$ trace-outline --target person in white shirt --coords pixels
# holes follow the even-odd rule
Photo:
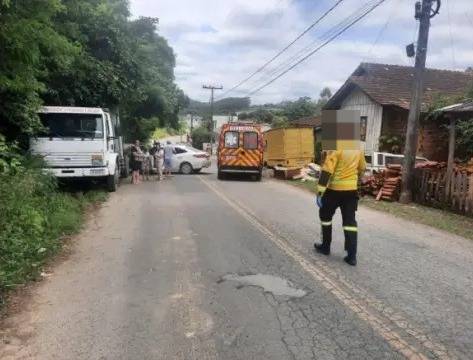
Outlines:
[[[155,161],[157,169],[158,177],[158,181],[161,181],[163,178],[164,157],[164,150],[160,143],[157,143],[157,149],[155,155]]]

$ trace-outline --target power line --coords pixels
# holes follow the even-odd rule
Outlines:
[[[380,30],[375,40],[371,46],[368,52],[367,57],[371,57],[372,53],[374,49],[378,44],[378,43],[381,39],[389,25],[391,20],[392,19],[394,14],[398,8],[396,5],[399,5],[394,1],[393,0],[392,5],[392,6],[389,13],[388,12],[388,17],[384,25]]]
[[[293,40],[269,60],[246,78],[225,92],[222,97],[226,95],[248,81],[249,80],[264,69],[282,54],[290,47],[302,37],[319,23],[336,8],[336,7],[345,0],[339,0],[314,22],[310,25],[301,33]]]
[[[336,32],[337,29],[345,25],[345,24],[349,24],[352,20],[356,18],[357,14],[361,14],[366,9],[368,9],[370,4],[374,4],[377,0],[371,0],[371,2],[366,3],[363,7],[359,9],[343,20],[331,29],[325,33],[324,33],[322,37],[312,42],[305,47],[299,50],[296,54],[289,58],[284,62],[268,73],[269,78],[270,77],[276,74],[284,69],[284,68],[292,63],[292,61],[300,59],[305,53],[316,45],[321,43],[325,39],[329,38],[332,34]]]
[[[247,94],[248,97],[258,92],[271,84],[293,69],[298,65],[313,55],[321,49],[327,45],[342,34],[347,30],[357,23],[387,0],[380,0],[365,12],[333,35],[329,37],[329,39],[324,42],[319,46],[310,52],[302,58],[274,78],[269,81],[268,82]]]
[[[282,71],[288,66],[295,61],[302,58],[306,53],[316,45],[327,39],[339,29],[344,26],[348,24],[353,20],[359,15],[366,11],[371,5],[375,4],[379,0],[371,0],[366,3],[360,8],[334,26],[329,30],[324,33],[320,38],[312,42],[308,45],[303,48],[298,50],[295,54],[291,56],[278,65],[273,69],[261,76],[259,80],[255,82],[251,88],[255,88],[259,82],[265,81],[270,78]]]

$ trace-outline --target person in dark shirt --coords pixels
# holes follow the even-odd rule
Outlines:
[[[137,139],[135,143],[131,148],[131,159],[130,164],[132,171],[132,184],[138,184],[140,181],[140,172],[142,169],[143,165],[144,155],[140,147],[140,143]]]

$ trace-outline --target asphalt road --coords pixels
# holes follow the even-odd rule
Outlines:
[[[312,244],[320,232],[312,195],[286,184],[266,179],[260,183],[246,180],[220,181],[212,174],[179,176],[164,181],[122,186],[101,209],[75,241],[72,253],[67,260],[57,265],[41,284],[32,290],[31,299],[24,310],[9,317],[3,324],[0,359],[323,359],[473,359],[473,242],[365,208],[359,210],[360,241],[358,265],[355,269],[343,263],[342,228],[336,227],[332,255],[328,258],[312,253]]]

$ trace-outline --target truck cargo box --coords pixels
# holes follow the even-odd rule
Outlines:
[[[266,166],[271,167],[277,166],[288,167],[302,167],[314,161],[314,141],[313,128],[298,127],[296,128],[281,128],[268,130],[263,134],[265,147],[264,152],[264,162]]]

